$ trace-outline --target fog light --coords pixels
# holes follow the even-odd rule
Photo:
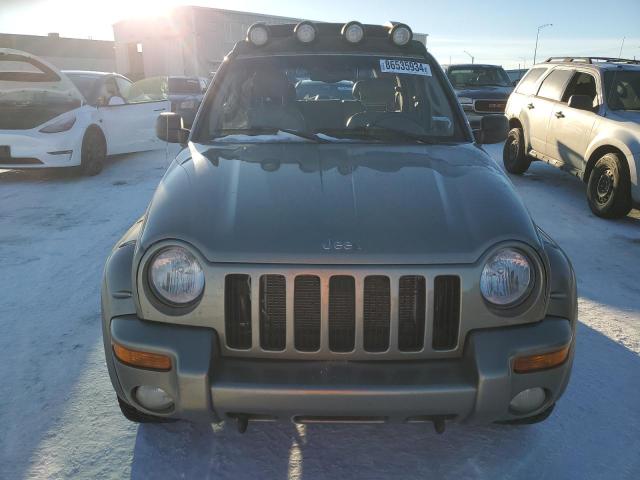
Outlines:
[[[159,387],[145,386],[139,386],[135,392],[135,397],[139,404],[148,410],[157,411],[165,411],[173,406],[173,400],[169,394]]]
[[[538,409],[542,406],[546,399],[546,394],[544,390],[539,387],[529,389],[525,390],[516,395],[510,402],[510,409],[516,413],[528,413]]]

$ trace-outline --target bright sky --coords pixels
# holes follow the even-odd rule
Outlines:
[[[625,36],[622,56],[640,58],[640,0],[510,0],[457,0],[453,2],[424,0],[213,0],[0,0],[0,32],[7,33],[45,34],[58,31],[62,36],[101,39],[112,39],[111,23],[134,16],[154,16],[175,5],[191,4],[326,21],[345,22],[354,18],[364,23],[384,23],[389,20],[403,21],[411,26],[414,31],[429,34],[428,47],[441,63],[470,61],[464,50],[474,55],[476,62],[501,64],[510,69],[526,63],[530,67],[533,56],[537,27],[550,22],[554,25],[541,31],[538,53],[538,59],[554,55],[585,55],[618,56]]]

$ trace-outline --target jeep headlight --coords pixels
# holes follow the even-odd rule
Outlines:
[[[472,105],[473,103],[473,99],[468,97],[458,97],[460,104],[465,105]]]
[[[148,280],[153,291],[159,299],[171,305],[184,306],[192,303],[199,299],[203,292],[205,283],[204,271],[195,256],[183,247],[172,246],[160,250],[153,258],[148,269]]]
[[[529,258],[521,251],[511,248],[504,248],[493,254],[487,261],[482,271],[480,283],[481,293],[485,300],[498,307],[509,307],[514,306],[523,301],[531,292],[534,282],[534,267]]]

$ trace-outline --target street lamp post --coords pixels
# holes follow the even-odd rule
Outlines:
[[[537,27],[536,43],[535,46],[533,63],[535,66],[536,62],[537,51],[539,35],[541,29],[548,27],[553,26],[553,24],[544,24]]]
[[[471,63],[474,64],[474,56],[468,52],[469,51],[464,50],[464,53],[468,55],[471,59]]]

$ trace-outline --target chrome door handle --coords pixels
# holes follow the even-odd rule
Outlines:
[[[559,111],[555,113],[556,118],[563,118],[565,117],[563,113],[561,112],[563,111]]]
[[[528,110],[529,108],[530,110],[535,108],[534,104],[533,103],[529,103],[527,106]]]

